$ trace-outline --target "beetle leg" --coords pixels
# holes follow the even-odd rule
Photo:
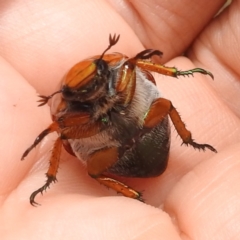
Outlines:
[[[168,115],[169,115],[175,127],[175,128],[183,141],[183,144],[190,145],[197,149],[201,149],[204,150],[207,148],[213,152],[217,152],[215,148],[208,144],[199,144],[195,142],[192,138],[191,133],[190,131],[186,129],[186,127],[179,114],[175,108],[169,100],[162,98],[157,98],[153,103],[145,119],[144,126],[146,129],[150,128],[150,129],[154,127],[158,124]]]
[[[90,115],[85,113],[67,113],[61,117],[57,120],[61,129],[61,133],[62,139],[75,139],[91,137],[91,136],[95,135],[107,126],[101,121],[90,121]]]
[[[24,152],[21,158],[21,160],[25,160],[23,159],[28,155],[30,151],[40,143],[44,137],[50,133],[51,133],[58,130],[59,126],[58,123],[54,122],[48,127],[48,128],[41,132],[35,140],[33,144]]]
[[[130,103],[132,99],[135,92],[136,84],[136,76],[135,65],[128,61],[126,61],[124,65],[122,67],[121,76],[120,74],[119,79],[120,79],[116,87],[117,92],[122,94],[124,96],[123,105],[125,106]]]
[[[68,127],[70,127],[78,125],[82,125],[88,123],[90,120],[90,116],[89,114],[78,112],[80,113],[72,113],[70,112],[65,114],[59,118],[58,117],[57,121],[62,129]]]
[[[141,193],[136,191],[132,189],[128,186],[112,178],[107,177],[103,175],[101,175],[97,178],[95,178],[98,182],[104,185],[109,188],[113,189],[114,190],[118,193],[121,193],[123,196],[139,200],[139,201],[144,202],[143,198]]]
[[[35,140],[33,144],[24,152],[21,158],[21,160],[25,160],[23,159],[28,155],[31,150],[39,144],[46,135],[55,131],[59,131],[61,129],[62,138],[69,139],[69,138],[80,137],[89,137],[98,133],[101,126],[101,122],[99,123],[89,124],[88,122],[90,118],[88,114],[83,114],[79,113],[81,114],[66,114],[60,118],[56,121],[53,122],[48,128],[41,132]]]
[[[105,171],[116,163],[118,159],[118,149],[116,148],[107,148],[109,149],[105,149],[95,152],[87,162],[87,166],[88,172],[89,175],[100,183],[118,192],[119,192],[125,196],[143,201],[143,200],[140,193],[132,189],[126,185],[114,179],[107,177],[103,174]]]
[[[152,57],[154,55],[162,56],[163,53],[158,50],[147,49],[139,53],[134,57],[127,60],[123,65],[121,70],[121,74],[119,77],[120,81],[119,79],[117,86],[116,87],[117,92],[122,94],[123,96],[124,94],[124,100],[123,105],[125,106],[130,103],[132,99],[135,92],[136,84],[136,64],[139,60],[140,59],[148,59]],[[149,80],[153,82],[155,85],[155,81],[150,73],[145,74],[149,76]]]
[[[201,68],[196,68],[184,71],[181,71],[174,67],[168,67],[158,64],[148,61],[142,60],[138,60],[136,63],[137,66],[145,70],[146,70],[154,72],[168,76],[175,77],[177,78],[179,76],[187,76],[192,75],[195,73],[200,73],[205,75],[209,75],[212,79],[214,78],[212,73]]]
[[[54,144],[50,160],[50,163],[49,168],[47,174],[46,172],[47,179],[46,183],[40,188],[32,193],[30,197],[30,204],[34,206],[39,205],[36,201],[35,203],[35,198],[38,193],[43,193],[44,190],[45,192],[48,187],[49,189],[49,187],[52,182],[56,182],[56,175],[59,167],[60,153],[61,155],[62,142],[61,138],[57,138],[57,139]]]
[[[144,50],[137,54],[133,59],[137,60],[140,59],[150,59],[151,57],[155,55],[161,57],[162,57],[163,53],[161,51],[157,50],[149,49],[145,49],[147,50]]]
[[[101,126],[103,124],[99,123],[95,123],[93,124],[87,124],[79,126],[75,126],[64,129],[61,132],[61,138],[64,139],[72,139],[87,138],[97,134],[103,129]]]

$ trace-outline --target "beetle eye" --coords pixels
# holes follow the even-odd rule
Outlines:
[[[106,63],[107,62],[101,59],[97,59],[96,62],[97,67],[97,71],[98,75],[102,76],[103,75],[108,75],[109,71],[108,68],[108,64]]]
[[[65,99],[69,99],[69,100],[74,98],[74,94],[68,87],[64,86],[62,89],[62,94]]]

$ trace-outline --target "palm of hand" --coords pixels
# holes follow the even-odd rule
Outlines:
[[[216,1],[206,8],[198,5],[198,12],[191,9],[199,3],[190,1],[184,8],[174,4],[155,8],[149,0],[147,8],[143,1],[133,2],[135,11],[129,6],[123,12],[120,6],[114,6],[119,13],[105,2],[93,3],[63,1],[53,5],[49,2],[41,5],[25,1],[23,6],[20,1],[9,6],[5,2],[1,9],[3,16],[0,32],[1,40],[1,97],[2,117],[1,130],[2,134],[1,155],[1,201],[0,236],[4,239],[36,239],[36,234],[39,239],[97,239],[127,239],[178,239],[185,236],[194,239],[231,239],[239,235],[239,221],[240,198],[239,194],[240,166],[239,161],[240,117],[239,71],[237,63],[240,49],[237,44],[240,34],[234,22],[237,21],[237,1],[224,13],[210,22],[211,18],[222,2]],[[46,195],[37,199],[43,206],[34,209],[28,202],[29,194],[42,185],[48,164],[48,152],[55,136],[49,136],[38,149],[23,162],[18,161],[22,153],[36,135],[50,123],[49,107],[36,108],[37,92],[48,95],[54,91],[56,85],[67,70],[75,63],[86,57],[101,53],[109,33],[121,33],[121,40],[114,50],[133,56],[144,48],[139,40],[148,48],[155,48],[164,51],[163,63],[185,51],[200,31],[208,23],[208,27],[201,34],[187,52],[191,62],[185,58],[177,58],[166,64],[170,66],[176,66],[180,69],[190,69],[195,64],[211,71],[215,77],[215,82],[196,74],[194,78],[180,80],[157,77],[159,88],[164,96],[171,100],[180,113],[196,140],[209,143],[216,147],[219,153],[215,155],[209,152],[201,153],[180,145],[180,140],[173,131],[171,152],[168,169],[160,178],[125,181],[139,190],[144,190],[144,197],[149,205],[121,197],[106,189],[88,177],[85,170],[77,160],[64,153],[58,176],[59,183],[53,185]],[[138,39],[131,28],[138,34]]]

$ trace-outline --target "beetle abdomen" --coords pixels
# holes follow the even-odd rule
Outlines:
[[[166,117],[163,121],[149,132],[140,137],[130,149],[126,150],[122,156],[107,172],[122,176],[129,177],[151,177],[158,176],[166,170],[168,160],[170,144],[170,131],[168,118]]]

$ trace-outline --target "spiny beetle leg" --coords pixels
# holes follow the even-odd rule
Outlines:
[[[201,68],[194,68],[194,69],[183,71],[181,71],[177,70],[176,75],[177,76],[187,76],[192,75],[192,77],[194,73],[200,73],[205,75],[209,75],[213,80],[214,78],[214,77],[212,73]]]
[[[205,151],[206,148],[216,153],[217,153],[217,150],[215,148],[208,144],[199,144],[195,142],[194,142],[193,138],[192,141],[187,142],[189,143],[183,142],[182,144],[188,145],[188,144],[192,146],[192,147],[196,149],[200,149],[204,151]]]
[[[140,193],[132,189],[126,185],[116,180],[109,177],[104,176],[103,173],[109,168],[115,164],[118,159],[118,148],[114,147],[112,147],[95,152],[87,162],[87,166],[88,174],[93,178],[103,185],[116,191],[127,197],[137,199],[141,201],[143,201],[142,196]]]
[[[217,152],[215,148],[208,144],[199,144],[195,142],[192,138],[191,132],[190,131],[186,129],[186,127],[179,114],[175,108],[169,100],[163,98],[159,98],[155,100],[151,106],[149,111],[145,119],[144,126],[146,128],[152,128],[156,126],[168,115],[169,115],[175,127],[175,128],[183,141],[184,144],[188,145],[188,144],[197,149],[201,149],[204,150],[207,148],[213,152]]]
[[[179,76],[187,76],[192,75],[195,73],[200,73],[205,75],[209,75],[212,79],[213,78],[213,74],[210,72],[200,68],[196,68],[184,71],[181,71],[174,67],[168,67],[163,65],[157,64],[153,62],[142,59],[140,59],[136,61],[136,65],[143,70],[147,71],[146,70],[158,73],[164,75],[173,77],[177,78]]]
[[[23,159],[28,155],[30,151],[40,143],[45,136],[52,132],[57,131],[58,127],[58,123],[54,122],[48,127],[48,128],[41,132],[35,140],[33,144],[24,152],[21,158],[21,160],[25,160]]]
[[[48,190],[46,189],[49,188],[51,183],[54,182],[56,182],[57,181],[55,177],[53,176],[47,176],[47,179],[46,184],[45,184],[40,188],[32,193],[30,197],[30,204],[33,206],[41,205],[35,201],[35,199],[36,195],[40,193],[43,194],[43,190],[44,191]]]
[[[29,153],[29,152],[41,142],[45,136],[52,132],[57,131],[61,128],[73,127],[76,125],[84,124],[88,122],[89,120],[89,115],[87,114],[82,113],[78,114],[66,114],[62,117],[58,119],[58,121],[53,122],[48,128],[41,132],[35,140],[33,144],[24,152],[21,158],[22,161]],[[96,124],[92,126],[92,128],[89,127],[89,129],[94,129],[92,130],[94,133],[98,131],[98,125]]]
[[[51,156],[50,161],[48,172],[46,173],[47,179],[46,183],[40,188],[32,193],[30,197],[30,202],[32,206],[40,205],[36,202],[35,201],[35,196],[36,198],[37,194],[42,193],[49,187],[51,183],[56,181],[56,176],[59,166],[60,157],[62,145],[62,141],[61,138],[59,138],[55,141]]]
[[[147,50],[144,50],[137,54],[134,58],[135,59],[149,59],[153,56],[155,55],[161,57],[162,57],[163,53],[161,51],[157,50],[149,49],[145,49]]]
[[[107,177],[103,175],[100,176],[93,179],[97,180],[100,183],[106,186],[107,187],[112,189],[119,193],[120,193],[125,196],[131,198],[136,199],[142,202],[144,202],[143,198],[141,193],[136,191],[124,184],[114,179]]]

